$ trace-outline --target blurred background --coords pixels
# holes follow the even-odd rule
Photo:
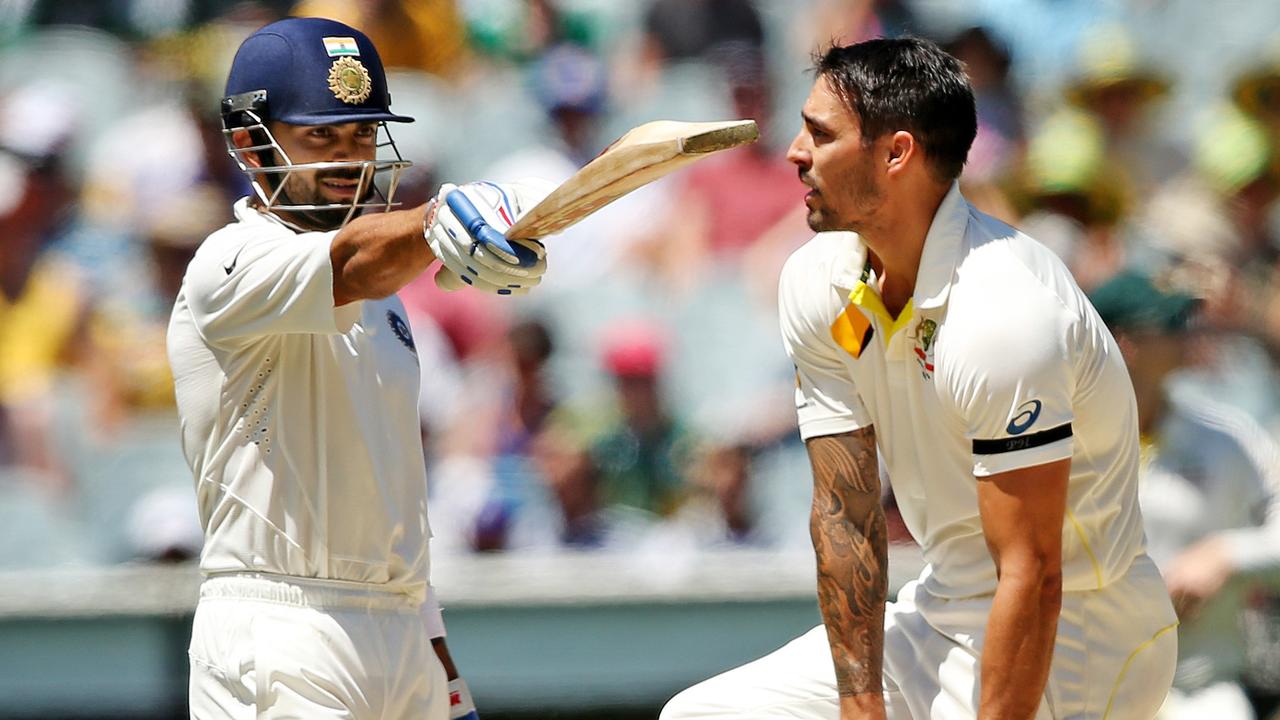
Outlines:
[[[485,718],[651,717],[676,690],[765,653],[818,622],[808,533],[809,465],[795,429],[792,370],[778,340],[774,289],[784,258],[807,239],[800,184],[784,157],[810,86],[809,55],[827,45],[908,33],[935,39],[966,63],[977,96],[980,131],[961,182],[968,199],[1054,248],[1097,301],[1131,365],[1143,424],[1143,501],[1151,544],[1184,619],[1177,692],[1164,717],[1268,718],[1280,693],[1280,382],[1280,4],[1270,0],[563,0],[0,0],[0,717],[185,718],[186,645],[196,596],[200,539],[190,475],[181,456],[163,333],[188,258],[249,187],[226,155],[216,108],[237,43],[255,28],[288,14],[335,17],[369,33],[389,68],[394,108],[419,120],[392,130],[403,155],[416,163],[401,193],[420,203],[443,181],[563,179],[628,128],[648,120],[757,119],[764,139],[631,194],[551,241],[553,261],[544,286],[521,301],[438,291],[428,275],[404,289],[423,373],[421,408],[431,494],[433,577],[445,607],[453,654]],[[920,568],[909,535],[898,525],[892,556],[895,588]]]

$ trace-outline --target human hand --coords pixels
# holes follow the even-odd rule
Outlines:
[[[501,183],[477,182],[459,186],[446,183],[441,188],[424,222],[424,232],[432,251],[443,264],[435,277],[438,286],[446,290],[453,290],[469,285],[486,292],[501,295],[522,295],[540,282],[546,269],[546,251],[538,240],[507,240],[504,234],[521,214],[534,206],[552,188],[539,182]]]
[[[1165,579],[1178,616],[1185,620],[1194,616],[1205,602],[1219,592],[1234,573],[1235,568],[1228,552],[1226,542],[1220,538],[1209,537],[1187,548],[1170,563],[1165,572]]]

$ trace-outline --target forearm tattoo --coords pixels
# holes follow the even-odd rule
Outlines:
[[[814,438],[807,443],[814,477],[814,492],[810,530],[816,554],[818,597],[835,665],[837,687],[841,695],[852,695],[881,690],[884,606],[887,593],[887,534],[884,514],[879,501],[879,481],[873,430],[866,429],[847,434]]]

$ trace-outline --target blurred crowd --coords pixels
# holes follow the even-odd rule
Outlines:
[[[543,288],[520,300],[438,291],[428,276],[404,289],[422,370],[421,405],[436,552],[542,552],[604,548],[668,554],[722,547],[807,548],[808,466],[793,423],[792,372],[777,338],[775,288],[782,261],[809,237],[795,171],[783,158],[809,87],[808,59],[821,46],[907,32],[935,39],[965,63],[978,99],[979,131],[961,182],[970,201],[1051,246],[1071,268],[1116,334],[1134,377],[1143,430],[1143,501],[1153,553],[1165,571],[1191,637],[1179,687],[1203,689],[1247,675],[1254,687],[1280,687],[1280,613],[1265,582],[1280,564],[1280,97],[1280,3],[1242,0],[1225,9],[1192,0],[505,0],[28,0],[0,5],[0,568],[191,558],[201,545],[189,474],[181,455],[163,337],[172,300],[192,251],[249,188],[226,154],[217,109],[230,57],[245,34],[283,14],[330,16],[367,31],[384,56],[395,109],[419,120],[394,132],[401,153],[416,163],[400,190],[407,203],[423,202],[442,181],[564,179],[628,128],[651,119],[755,118],[764,139],[637,191],[552,240],[552,264]]]

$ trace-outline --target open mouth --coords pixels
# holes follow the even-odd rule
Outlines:
[[[802,185],[810,189],[805,197],[807,201],[812,196],[818,196],[820,193],[813,182],[805,173],[801,172],[799,175],[799,179]]]
[[[327,195],[343,199],[350,199],[355,197],[360,187],[360,181],[358,177],[354,178],[344,178],[330,177],[320,180],[320,185]]]

